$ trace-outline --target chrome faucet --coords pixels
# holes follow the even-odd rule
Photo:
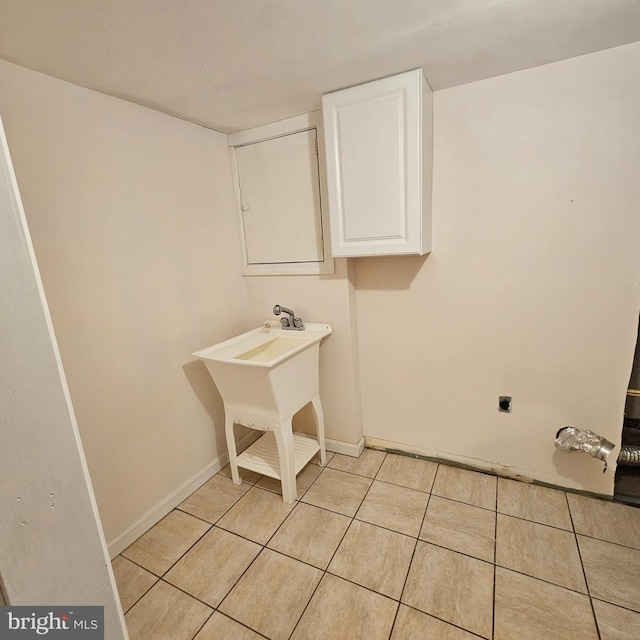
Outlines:
[[[273,309],[273,313],[277,316],[284,312],[287,316],[280,319],[280,322],[284,330],[291,330],[300,331],[304,330],[303,318],[296,318],[293,310],[284,307],[280,305],[276,304]]]

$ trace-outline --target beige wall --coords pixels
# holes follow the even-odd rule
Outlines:
[[[0,67],[0,106],[53,321],[107,540],[121,537],[150,510],[156,510],[211,465],[224,450],[222,403],[205,369],[190,353],[246,328],[247,308],[242,289],[241,260],[226,136],[177,119],[1,62]]]
[[[625,396],[635,344],[640,295],[640,179],[640,43],[435,93],[434,250],[428,258],[358,259],[356,270],[357,306],[365,436],[401,443],[417,450],[488,467],[493,466],[555,484],[609,494],[613,491],[613,472],[602,475],[602,463],[581,454],[564,454],[553,449],[554,432],[563,425],[591,428],[619,445]],[[513,413],[497,412],[498,396],[513,395]]]
[[[325,322],[332,325],[333,333],[322,342],[320,350],[320,391],[325,421],[326,438],[354,445],[363,439],[357,347],[357,334],[353,280],[354,262],[343,259],[335,259],[335,274],[319,276],[265,276],[244,278],[249,308],[250,325],[259,326],[265,319],[275,319],[271,311],[276,303],[293,309],[297,315],[310,322]],[[295,427],[305,431],[310,420],[310,412],[302,412],[296,418]],[[354,447],[348,447],[345,451],[354,451]]]

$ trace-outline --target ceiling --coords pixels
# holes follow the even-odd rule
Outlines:
[[[640,0],[0,0],[0,58],[5,60],[225,132],[240,130],[318,109],[322,93],[420,67],[434,91],[640,40]]]

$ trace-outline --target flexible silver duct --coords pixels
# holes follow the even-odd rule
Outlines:
[[[615,446],[615,445],[604,438],[589,430],[583,431],[571,426],[567,426],[560,429],[556,434],[556,438],[554,443],[557,448],[564,451],[583,451],[591,456],[604,461],[606,470],[607,462],[608,458]],[[623,446],[616,462],[621,465],[640,465],[640,447],[630,446]]]
[[[640,466],[640,447],[634,446],[623,446],[620,452],[617,462],[619,465],[634,466]]]

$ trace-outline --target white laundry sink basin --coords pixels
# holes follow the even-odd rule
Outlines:
[[[265,367],[272,367],[287,359],[320,340],[331,333],[332,329],[330,325],[318,323],[306,323],[304,331],[282,330],[280,323],[276,322],[265,322],[265,326],[252,330],[213,346],[203,349],[192,354],[205,362],[210,361],[222,362],[232,364]]]
[[[296,497],[296,475],[313,456],[319,454],[321,465],[325,464],[324,422],[319,393],[319,347],[322,339],[333,332],[329,324],[305,323],[305,330],[286,330],[277,322],[265,322],[264,326],[247,332],[223,342],[192,353],[203,361],[216,384],[224,402],[225,414],[225,430],[233,481],[240,484],[239,466],[282,481],[283,501],[293,503]],[[292,416],[310,402],[317,428],[317,438],[292,432]],[[237,456],[233,424],[241,424],[254,429],[268,432],[241,454]]]
[[[268,430],[269,418],[280,422],[293,408],[297,411],[313,397],[318,395],[319,345],[321,340],[332,333],[332,326],[321,323],[305,323],[305,329],[301,331],[283,330],[277,320],[220,343],[192,353],[205,363],[221,394],[227,413],[234,415],[236,421],[251,427]],[[269,417],[262,428],[256,425]]]

